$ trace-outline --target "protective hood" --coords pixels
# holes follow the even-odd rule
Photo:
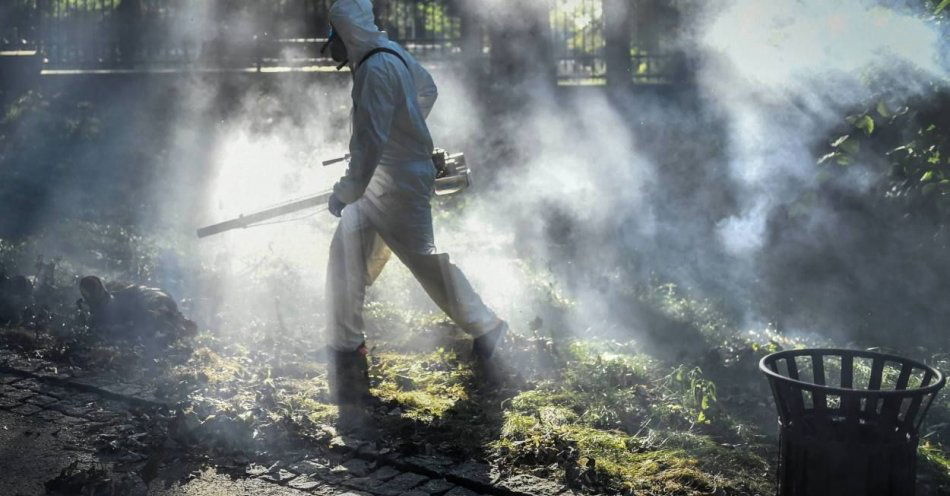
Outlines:
[[[335,31],[345,44],[348,53],[351,68],[358,64],[368,52],[375,48],[389,46],[389,39],[385,32],[380,31],[375,24],[372,2],[368,0],[337,0],[330,8],[330,21]]]

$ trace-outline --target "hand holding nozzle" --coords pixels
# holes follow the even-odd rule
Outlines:
[[[328,210],[334,217],[341,218],[343,208],[347,205],[337,197],[336,194],[331,194],[328,200]]]

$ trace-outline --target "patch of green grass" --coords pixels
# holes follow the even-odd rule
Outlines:
[[[513,409],[522,414],[538,416],[542,408],[559,407],[574,409],[582,402],[582,398],[576,391],[559,390],[541,387],[537,389],[525,391],[512,399],[511,405]]]
[[[928,463],[932,465],[939,470],[949,483],[950,481],[950,453],[940,447],[939,445],[924,441],[919,448],[919,455]]]
[[[569,479],[580,472],[594,470],[594,482],[591,486],[589,473],[584,483],[595,489],[643,491],[647,494],[691,495],[696,494],[753,494],[770,492],[769,465],[758,448],[748,445],[739,447],[714,440],[712,433],[733,428],[725,416],[713,413],[716,407],[715,385],[697,368],[682,366],[672,371],[645,355],[628,352],[621,343],[575,342],[569,348],[560,377],[536,384],[534,389],[523,391],[507,403],[501,437],[490,446],[497,458],[515,469],[533,466],[535,471],[557,464]],[[576,461],[564,462],[569,451],[576,455]],[[572,462],[581,468],[570,469]]]
[[[297,394],[283,399],[281,403],[286,407],[287,413],[292,419],[309,422],[314,425],[331,424],[335,421],[338,415],[338,407],[334,405],[320,401],[306,394]]]
[[[203,347],[195,350],[190,361],[183,366],[178,368],[178,372],[184,374],[194,374],[198,381],[212,385],[226,382],[234,379],[242,371],[242,365],[238,358],[231,356],[225,356],[207,347]]]
[[[442,416],[459,401],[467,399],[466,385],[470,383],[472,376],[472,371],[469,366],[458,361],[457,357],[454,353],[440,349],[434,352],[425,354],[402,354],[387,352],[374,356],[370,374],[376,385],[370,392],[382,399],[397,402],[403,410],[405,416],[422,421],[430,421]]]
[[[644,354],[624,353],[620,345],[616,343],[601,343],[594,341],[574,341],[569,348],[569,358],[570,366],[564,373],[565,380],[580,390],[584,391],[614,387],[626,387],[645,383],[656,368],[656,362]]]
[[[654,283],[639,295],[639,299],[645,303],[660,311],[675,321],[687,322],[693,325],[707,337],[712,337],[730,334],[732,329],[729,320],[721,313],[713,302],[707,299],[695,299],[685,295],[683,291],[674,284],[668,283],[664,284]]]
[[[575,423],[576,417],[571,410],[561,407],[540,407],[537,416],[510,412],[506,415],[501,438],[493,446],[499,456],[513,465],[525,464],[544,465],[564,462],[564,452],[576,449],[576,463],[581,467],[591,468],[605,487],[645,492],[649,494],[680,495],[709,494],[718,490],[718,494],[752,494],[756,491],[768,489],[756,481],[755,474],[728,473],[728,467],[703,463],[697,455],[718,461],[736,459],[710,440],[703,440],[703,450],[690,451],[685,444],[671,442],[669,447],[656,447],[648,445],[645,439],[616,430],[597,429]]]
[[[950,452],[941,444],[929,441],[924,441],[919,445],[918,456],[919,463],[918,480],[928,480],[927,489],[923,494],[950,494]]]
[[[600,428],[613,428],[636,429],[648,420],[665,426],[687,428],[692,424],[711,424],[718,411],[716,385],[697,367],[681,366],[671,371],[646,355],[624,351],[624,345],[616,343],[576,342],[569,347],[569,357],[566,361],[560,378],[547,387],[545,395],[549,402],[551,395],[563,395],[561,405],[569,399],[585,425]]]

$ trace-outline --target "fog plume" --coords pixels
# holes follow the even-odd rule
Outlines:
[[[887,253],[874,260],[873,246],[849,258],[843,254],[863,243],[865,228],[827,202],[808,200],[826,184],[814,158],[851,109],[880,97],[897,106],[948,80],[945,38],[929,23],[900,4],[850,0],[735,0],[702,3],[680,2],[680,24],[670,41],[686,54],[692,85],[664,91],[556,87],[543,68],[520,65],[521,79],[469,76],[479,68],[420,60],[430,66],[441,93],[429,123],[436,145],[466,153],[475,175],[475,186],[460,199],[434,202],[437,247],[461,266],[486,301],[521,331],[536,317],[575,333],[640,336],[653,324],[637,301],[643,288],[670,282],[692,297],[713,300],[744,329],[766,326],[779,314],[791,315],[784,325],[788,330],[815,332],[852,325],[835,320],[835,307],[850,296],[872,294],[888,281],[892,298],[909,299],[940,284],[920,277],[915,288],[886,274],[909,270]],[[139,214],[137,222],[175,240],[179,250],[157,279],[181,281],[179,291],[204,326],[236,330],[252,320],[275,332],[296,332],[319,341],[323,325],[323,288],[328,247],[336,221],[325,212],[302,212],[274,223],[198,241],[193,236],[197,227],[330,188],[343,171],[340,165],[324,168],[319,162],[346,153],[349,125],[349,80],[346,73],[197,75],[176,86],[167,141],[158,152],[164,173],[145,188],[157,208]],[[215,58],[212,32],[246,40],[251,17],[213,12],[195,5],[186,22],[174,24],[175,35]],[[419,312],[436,310],[395,259],[368,298]],[[492,9],[474,12],[492,33],[511,31],[508,20],[537,14],[524,2],[492,2]],[[838,186],[856,192],[871,191],[879,164],[858,164]],[[523,48],[524,60],[536,60],[550,49],[531,34],[506,38],[513,54]],[[835,272],[816,270],[812,258],[834,260]],[[153,108],[165,101],[158,92],[150,96]],[[925,275],[926,260],[908,269]],[[782,220],[806,211],[783,229]]]
[[[605,331],[639,334],[648,324],[629,303],[635,289],[656,280],[676,283],[693,296],[724,301],[746,327],[764,326],[770,321],[757,300],[763,280],[781,279],[808,292],[812,284],[789,259],[775,258],[769,243],[769,220],[821,186],[814,153],[852,107],[886,94],[890,102],[902,102],[918,94],[929,82],[947,78],[947,67],[940,59],[941,37],[928,23],[906,10],[854,0],[833,3],[813,0],[800,2],[722,1],[685,12],[678,43],[695,59],[696,97],[609,96],[606,92],[557,90],[528,76],[520,86],[494,87],[495,105],[450,67],[432,70],[442,91],[429,125],[439,146],[461,146],[471,159],[477,183],[458,217],[436,216],[437,245],[463,267],[486,300],[518,328],[537,315],[552,315],[552,293],[566,293],[570,308],[561,324],[579,333]],[[228,120],[214,154],[215,171],[205,219],[218,218],[328,187],[341,171],[314,167],[314,161],[344,152],[347,101],[344,87],[327,88],[316,82],[302,88],[292,86],[266,98],[246,96],[241,110]],[[300,276],[313,300],[298,302],[319,308],[326,251],[334,221],[324,213],[304,221],[234,233],[201,246],[202,252],[219,250],[226,259],[275,259]],[[435,310],[397,262],[392,264],[370,296],[407,307]],[[803,231],[793,234],[814,250],[835,250],[823,237],[830,230],[852,228],[832,210],[816,204]],[[290,105],[304,105],[297,121],[259,128],[260,115]],[[872,180],[859,170],[848,184],[857,189],[870,187]],[[846,265],[842,277],[825,284],[844,292],[851,268]],[[489,24],[524,12],[515,8],[507,17],[496,12],[484,19]],[[498,105],[515,94],[518,105]],[[280,96],[306,99],[288,103]]]

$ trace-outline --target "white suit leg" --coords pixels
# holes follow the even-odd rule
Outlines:
[[[403,183],[409,185],[419,183],[418,195],[386,194],[374,199],[385,208],[376,208],[374,201],[359,201],[360,208],[376,227],[378,234],[415,277],[432,300],[460,327],[474,337],[479,337],[496,328],[502,322],[495,313],[484,304],[460,269],[451,263],[447,254],[436,254],[430,206],[427,193],[431,186],[431,175],[428,180],[416,181],[405,179]],[[389,180],[389,169],[379,168],[373,180],[382,184]],[[375,187],[371,185],[369,190],[374,191]]]
[[[459,268],[451,263],[447,254],[422,253],[405,250],[397,243],[386,240],[392,250],[411,272],[437,306],[468,334],[477,338],[496,328],[502,322],[497,316],[482,300]]]
[[[493,311],[487,307],[458,267],[450,262],[448,254],[438,254],[424,255],[410,254],[405,259],[410,269],[432,299],[455,323],[473,337],[480,337],[499,326],[502,322]]]
[[[342,351],[355,350],[365,339],[364,332],[363,309],[366,287],[374,281],[381,271],[389,257],[389,251],[375,229],[356,204],[344,209],[339,223],[331,243],[328,267],[326,292],[328,313],[328,323],[327,336],[331,348]]]

